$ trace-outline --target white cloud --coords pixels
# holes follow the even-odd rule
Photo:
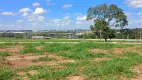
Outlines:
[[[132,19],[134,20],[129,20],[129,24],[137,24],[142,23],[142,22],[141,18],[140,20],[136,20]]]
[[[54,19],[53,21],[55,24],[60,23],[61,19]]]
[[[29,13],[23,13],[23,14],[21,15],[25,17],[29,15]]]
[[[82,24],[84,22],[77,21],[76,24]]]
[[[76,20],[78,20],[82,21],[86,20],[86,16],[78,16]]]
[[[20,12],[24,12],[25,13],[33,11],[32,10],[28,8],[23,8],[18,11]]]
[[[44,21],[45,19],[46,18],[42,16],[38,16],[38,21]]]
[[[130,12],[125,12],[125,15],[128,17],[132,16],[132,13]]]
[[[36,21],[37,20],[35,15],[31,15],[24,18],[28,19],[26,20],[31,22],[33,21]]]
[[[68,8],[72,7],[72,4],[66,4],[61,7],[63,8]]]
[[[36,8],[33,14],[38,15],[46,13],[46,12],[50,12],[51,11],[47,11],[42,8]]]
[[[125,0],[125,1],[127,5],[132,7],[135,8],[142,8],[142,0]]]
[[[18,20],[15,22],[19,23],[23,22],[23,20]]]
[[[39,22],[43,22],[45,19],[45,17],[37,15],[31,15],[23,17],[28,20],[26,21],[35,22],[33,21]]]
[[[15,16],[17,14],[10,12],[2,12],[1,15],[8,16]]]
[[[60,25],[61,26],[69,25],[71,21],[70,16],[66,16],[61,19],[54,19],[52,22],[58,26]]]
[[[33,3],[33,6],[39,6],[41,5],[37,2]]]

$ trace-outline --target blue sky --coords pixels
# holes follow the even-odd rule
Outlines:
[[[107,4],[117,4],[118,6],[118,7],[122,8],[128,17],[129,25],[125,27],[128,28],[142,28],[141,26],[142,24],[142,0],[1,0],[0,3],[0,30],[21,30],[26,29],[39,30],[57,30],[76,29],[89,29],[89,26],[94,23],[93,22],[85,21],[86,16],[88,8],[94,6],[106,3]]]

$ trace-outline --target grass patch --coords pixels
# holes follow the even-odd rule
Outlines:
[[[12,80],[12,77],[15,75],[13,71],[9,68],[0,68],[0,80]]]
[[[72,68],[68,68],[60,69],[55,70],[51,68],[46,68],[46,69],[42,71],[37,75],[36,75],[38,79],[44,79],[48,80],[53,79],[59,79],[67,76],[71,74],[76,73],[76,70]]]
[[[106,56],[106,54],[102,53],[94,53],[94,57],[97,58],[102,58]]]
[[[130,69],[132,67],[137,64],[142,63],[142,56],[135,56],[133,57],[129,57],[128,59],[118,58],[112,60],[99,62],[95,64],[93,64],[89,66],[85,69],[85,73],[92,78],[98,78],[98,80],[109,80],[109,74],[110,75],[116,76],[119,75],[123,75],[125,77],[129,78],[133,76],[135,74],[131,72]],[[108,79],[104,79],[107,77]]]
[[[63,79],[63,78],[69,76],[67,75],[72,75],[77,73],[77,70],[76,69],[71,67],[69,68],[53,68],[49,66],[32,66],[30,67],[29,67],[17,70],[18,71],[22,71],[26,72],[30,70],[37,70],[40,72],[36,75],[32,75],[28,74],[28,75],[30,78],[30,80],[38,80],[42,79],[47,80],[56,80],[54,79],[58,80]]]
[[[119,55],[122,57],[131,57],[140,56],[138,53],[132,52],[127,52]]]
[[[12,78],[15,74],[13,70],[11,69],[9,64],[4,58],[0,57],[0,80],[12,80]]]
[[[9,53],[7,52],[0,52],[0,57],[10,56],[9,55]]]
[[[28,44],[29,45],[25,45],[23,51],[22,49],[21,54],[34,53],[41,53],[42,55],[43,51],[42,50],[38,50],[34,47],[37,46],[37,44]],[[39,45],[40,45],[39,43],[38,46]]]

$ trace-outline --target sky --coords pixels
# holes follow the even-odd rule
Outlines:
[[[82,29],[89,29],[89,26],[94,23],[93,22],[84,20],[86,19],[86,17],[88,8],[102,4],[114,4],[118,5],[118,7],[123,9],[128,18],[129,24],[128,22],[129,25],[124,28],[142,28],[142,0],[0,0],[0,30],[63,30]]]

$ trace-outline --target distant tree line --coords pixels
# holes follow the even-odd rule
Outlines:
[[[82,38],[89,39],[103,39],[103,33],[99,31],[95,32],[96,33],[90,32],[91,33],[86,33],[86,31],[79,31],[81,32],[74,31],[73,33],[73,30],[70,34],[62,32],[39,32],[25,33],[21,34],[15,33],[2,33],[0,34],[0,38],[9,38],[24,39],[31,39],[32,36],[44,36],[53,38],[57,38],[72,39],[70,38],[75,39],[84,39]],[[108,39],[141,39],[142,37],[142,29],[135,28],[137,29],[123,29],[117,30],[113,29],[109,29],[108,34]],[[78,33],[83,33],[80,35],[75,35]]]
[[[137,29],[124,29],[120,30],[110,29],[110,31],[108,33],[108,39],[142,39],[142,29],[141,29],[135,28]],[[101,34],[99,30],[98,32],[92,33],[86,33],[85,36],[86,39],[101,39],[99,38],[103,39],[103,35],[104,34],[100,35]]]

